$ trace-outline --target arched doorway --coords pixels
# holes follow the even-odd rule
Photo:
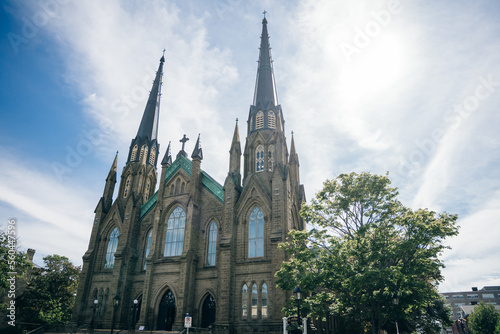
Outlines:
[[[209,294],[205,299],[202,306],[202,312],[201,327],[203,328],[207,328],[214,323],[215,323],[216,315],[216,304],[215,300],[211,294]]]
[[[175,297],[172,291],[168,290],[164,295],[161,300],[158,312],[158,316],[157,329],[160,330],[171,331],[175,320],[176,310]]]

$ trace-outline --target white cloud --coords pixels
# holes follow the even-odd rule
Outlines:
[[[492,194],[492,198],[476,211],[460,220],[459,225],[461,226],[459,235],[448,240],[447,243],[451,248],[443,253],[442,257],[447,267],[442,271],[447,280],[439,286],[441,291],[455,291],[474,286],[500,285],[500,264],[498,260],[500,256],[500,249],[498,246],[498,237],[500,230],[498,223],[498,218],[500,215],[500,191]]]
[[[60,183],[53,175],[49,175],[33,170],[26,164],[27,160],[20,160],[2,149],[1,153],[4,159],[0,160],[0,201],[7,204],[4,214],[7,219],[16,218],[18,227],[18,234],[23,248],[32,248],[45,255],[57,254],[69,257],[75,263],[81,263],[82,250],[85,251],[87,246],[93,219],[93,210],[100,195],[89,192],[84,186],[72,183]]]

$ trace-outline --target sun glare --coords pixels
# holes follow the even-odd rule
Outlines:
[[[354,55],[351,62],[343,68],[341,75],[341,85],[342,89],[341,94],[343,98],[355,101],[361,97],[366,98],[376,97],[381,93],[400,81],[405,74],[407,67],[406,51],[404,43],[398,37],[387,35],[383,35],[373,40],[367,47],[360,49],[359,54]]]

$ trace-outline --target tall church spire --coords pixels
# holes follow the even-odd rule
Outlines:
[[[265,174],[269,176],[274,173],[276,166],[281,166],[288,163],[288,154],[284,129],[285,123],[281,106],[278,103],[272,58],[271,57],[269,38],[267,27],[267,20],[264,16],[262,23],[262,34],[260,44],[260,48],[256,82],[253,103],[250,107],[248,118],[248,127],[247,136],[244,154],[244,184],[247,177],[254,173]]]
[[[267,29],[267,20],[264,16],[262,23],[262,31],[257,74],[253,105],[256,106],[261,103],[263,108],[272,107],[276,106],[278,104],[275,81],[273,69],[272,65],[271,50],[269,42],[269,37]],[[269,103],[273,103],[270,106]]]
[[[147,138],[152,141],[157,139],[158,125],[162,81],[163,71],[164,56],[162,56],[156,75],[143,115],[140,125],[138,130],[137,137],[141,137],[142,139]]]
[[[256,80],[253,103],[250,107],[248,122],[248,135],[259,130],[263,130],[284,131],[284,121],[280,105],[278,103],[272,58],[271,56],[269,38],[267,27],[267,20],[264,16],[262,23],[262,31],[259,56]]]
[[[161,91],[163,71],[163,66],[165,59],[162,55],[160,62],[153,84],[142,118],[136,137],[132,140],[127,161],[129,163],[138,162],[142,164],[149,164],[156,168],[157,156],[159,145],[157,141],[158,126],[160,106]]]

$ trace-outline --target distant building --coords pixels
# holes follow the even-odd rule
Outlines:
[[[73,321],[80,325],[88,324],[95,315],[94,326],[106,328],[125,328],[135,324],[147,330],[182,330],[185,314],[190,313],[194,327],[213,328],[220,333],[234,333],[251,332],[282,333],[283,306],[292,295],[277,288],[275,274],[287,258],[286,252],[277,248],[291,229],[303,230],[306,226],[298,213],[306,195],[299,179],[299,162],[292,136],[289,150],[286,142],[284,115],[277,99],[266,18],[263,19],[260,52],[253,102],[249,109],[245,132],[246,143],[242,151],[238,123],[231,138],[220,149],[229,153],[229,166],[219,166],[229,172],[222,186],[201,168],[203,155],[199,136],[190,159],[185,151],[186,136],[181,139],[182,149],[172,158],[169,145],[161,162],[159,186],[156,192],[159,145],[157,141],[159,106],[164,58],[162,57],[137,135],[132,141],[121,177],[117,177],[117,161],[116,156],[106,181],[105,189],[96,209],[88,249],[84,256]],[[112,198],[116,181],[119,185],[117,198]],[[212,129],[206,129],[209,136],[220,136]],[[120,301],[114,308],[113,300]],[[169,131],[168,123],[162,129]]]
[[[476,305],[480,304],[480,302],[484,302],[484,304],[494,304],[496,309],[500,309],[500,286],[486,286],[480,289],[476,287],[472,287],[471,291],[455,292],[446,292],[441,294],[445,299],[446,303],[450,305],[452,309],[452,318],[454,322],[462,318],[464,318],[472,312]],[[450,327],[445,333],[454,333]]]

